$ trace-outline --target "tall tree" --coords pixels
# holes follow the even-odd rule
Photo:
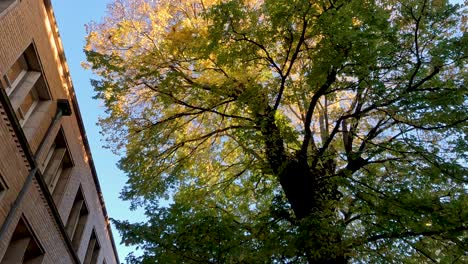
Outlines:
[[[144,206],[149,220],[145,223],[116,222],[125,243],[144,247],[143,257],[128,256],[131,263],[272,263],[425,262],[453,263],[467,261],[467,127],[468,115],[466,11],[464,7],[441,0],[361,1],[321,0],[166,0],[114,0],[103,22],[89,24],[86,51],[89,65],[100,78],[93,83],[99,99],[103,100],[108,113],[100,122],[110,147],[123,156],[118,165],[128,174],[128,183],[121,196],[132,201],[134,207]]]

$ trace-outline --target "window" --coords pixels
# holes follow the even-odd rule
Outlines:
[[[11,4],[15,2],[15,0],[0,0],[0,13],[1,13],[8,8]]]
[[[40,167],[41,171],[43,174],[44,180],[48,187],[50,192],[54,198],[54,202],[58,203],[63,193],[70,174],[71,168],[73,164],[68,151],[63,131],[61,128]]]
[[[26,264],[41,264],[44,255],[44,251],[42,247],[33,233],[32,230],[24,218],[25,217],[21,217],[15,229],[5,254],[1,260],[0,264],[21,263]]]
[[[89,214],[88,209],[86,205],[82,191],[81,187],[80,185],[76,196],[69,216],[67,221],[66,228],[67,233],[71,241],[76,252],[79,247],[86,222]]]
[[[21,104],[17,110],[17,115],[20,120],[24,122],[26,120],[27,120],[39,101],[39,98],[36,90],[32,89],[26,96]]]
[[[2,198],[2,197],[7,189],[8,189],[7,185],[3,178],[1,174],[0,175],[0,198]]]
[[[99,256],[100,246],[95,233],[95,230],[93,229],[88,245],[88,246],[83,264],[97,264],[97,261]]]
[[[19,81],[23,78],[26,73],[28,69],[27,63],[24,55],[21,55],[16,62],[12,65],[3,78],[2,83],[3,86],[5,86],[6,93],[10,95],[15,86],[16,88],[18,85]]]
[[[40,65],[33,46],[31,45],[10,67],[5,74],[0,79],[0,87],[4,89],[10,98],[11,104],[21,125],[24,126],[27,121],[37,108],[41,102],[50,100],[50,96],[43,77],[41,73]]]

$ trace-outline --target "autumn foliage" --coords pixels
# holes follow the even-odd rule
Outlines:
[[[93,82],[97,97],[104,102],[107,114],[100,121],[109,146],[122,157],[118,166],[128,174],[128,183],[122,193],[123,198],[145,208],[149,222],[131,223],[124,220],[115,221],[125,243],[143,248],[143,256],[128,256],[130,263],[421,263],[431,262],[453,263],[466,261],[468,220],[467,201],[467,128],[468,114],[466,8],[441,0],[361,1],[259,0],[186,0],[114,0],[102,22],[88,24],[87,65],[99,76]]]

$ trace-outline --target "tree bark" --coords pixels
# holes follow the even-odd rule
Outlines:
[[[329,208],[329,203],[339,199],[337,187],[331,181],[318,181],[319,177],[328,171],[334,171],[334,165],[326,163],[325,165],[330,167],[320,171],[316,170],[312,170],[305,159],[290,157],[286,154],[279,128],[275,125],[274,115],[273,111],[267,111],[267,114],[257,119],[263,135],[265,144],[266,155],[271,169],[278,177],[282,188],[300,225],[303,235],[299,240],[298,246],[305,254],[310,264],[343,264],[347,263],[347,259],[344,254],[342,249],[338,250],[341,239],[341,235],[340,228],[335,228],[333,221],[335,217],[333,212],[334,208]]]
[[[330,204],[339,199],[337,188],[333,183],[317,181],[318,175],[311,172],[309,167],[306,162],[288,161],[279,175],[280,183],[300,225],[302,237],[299,244],[303,249],[310,264],[330,264],[332,263],[343,264],[347,263],[347,259],[344,254],[345,250],[340,248],[341,236],[341,229],[336,224],[334,212],[334,208],[330,208]]]

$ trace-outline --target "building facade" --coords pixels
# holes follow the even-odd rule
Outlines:
[[[118,257],[108,218],[74,91],[50,0],[0,0],[0,264],[26,263],[30,264],[51,263],[57,264],[62,263],[110,264],[119,263]]]

